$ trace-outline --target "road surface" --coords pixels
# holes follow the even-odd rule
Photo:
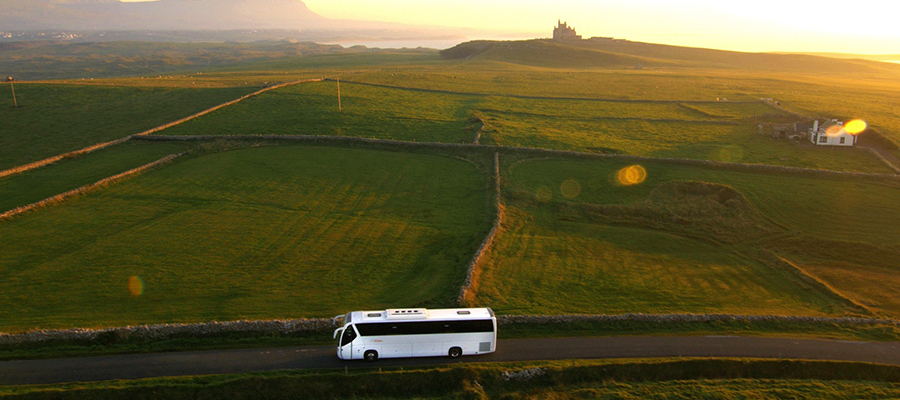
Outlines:
[[[873,342],[720,336],[682,337],[625,337],[521,339],[499,340],[496,353],[479,356],[467,356],[454,360],[447,358],[386,359],[371,363],[360,361],[343,361],[336,358],[336,347],[332,345],[261,349],[246,349],[108,356],[64,359],[0,361],[0,385],[15,385],[144,378],[153,377],[238,373],[296,369],[319,369],[433,365],[464,362],[497,362],[535,360],[676,357],[729,357],[774,358],[873,362],[885,364],[900,365],[900,342]]]

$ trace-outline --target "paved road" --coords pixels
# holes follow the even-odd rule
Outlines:
[[[490,362],[538,360],[662,357],[736,357],[855,361],[900,365],[900,342],[868,342],[717,336],[700,337],[623,337],[589,338],[521,339],[499,341],[497,352],[488,355],[463,357],[457,360],[445,358],[428,358],[393,360],[380,360],[374,364],[361,361],[342,361],[337,359],[335,346],[311,346],[287,348],[226,350],[45,360],[9,361],[0,362],[0,384],[10,385],[127,379],[166,376],[198,375],[298,369],[357,368],[379,366],[415,366],[445,364],[456,362]]]

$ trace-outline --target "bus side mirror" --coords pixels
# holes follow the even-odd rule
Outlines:
[[[333,335],[333,339],[335,339],[341,334],[344,329],[343,327],[335,330]]]

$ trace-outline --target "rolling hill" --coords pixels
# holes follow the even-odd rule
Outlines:
[[[838,74],[900,74],[900,65],[895,65],[859,59],[838,59],[819,56],[796,54],[752,53],[685,47],[620,40],[602,40],[556,41],[544,39],[521,41],[474,41],[463,43],[440,52],[443,59],[476,59],[542,67],[573,68],[689,67],[735,69],[784,72],[808,72]]]

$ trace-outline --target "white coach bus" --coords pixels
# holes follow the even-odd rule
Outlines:
[[[382,358],[445,356],[454,357],[495,352],[497,325],[495,316],[491,308],[435,309],[415,308],[417,309],[390,309],[382,311],[355,311],[344,315],[344,326],[335,330],[334,337],[339,338],[337,354],[342,360],[361,359],[372,361]],[[336,316],[335,320],[343,316]]]

